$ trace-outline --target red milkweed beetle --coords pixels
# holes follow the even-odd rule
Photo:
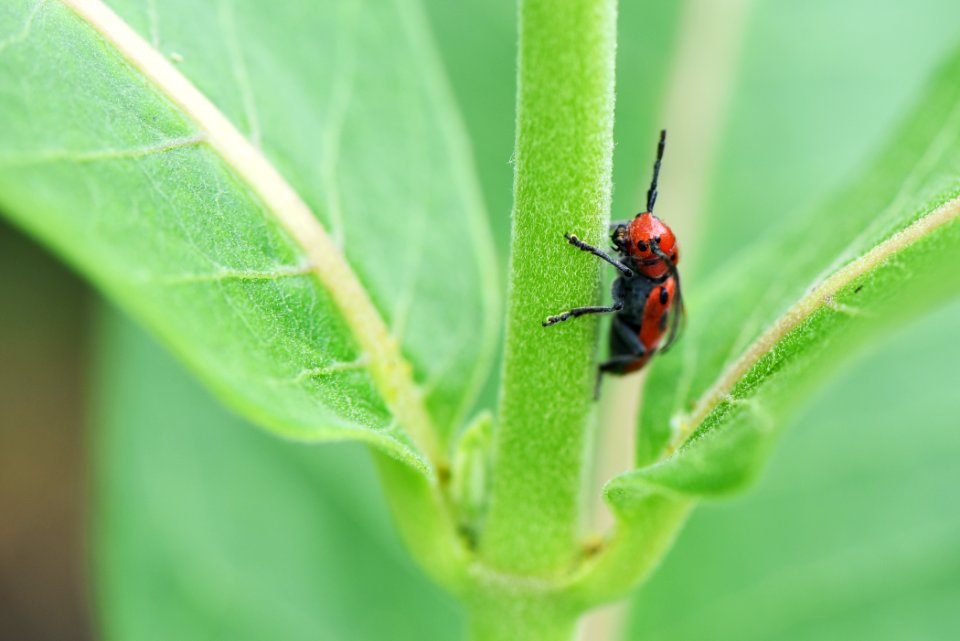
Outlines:
[[[612,284],[612,305],[578,307],[546,319],[542,326],[547,327],[569,319],[589,314],[614,313],[609,339],[610,358],[598,366],[596,394],[604,372],[621,375],[640,370],[656,352],[666,352],[676,340],[684,311],[677,263],[679,255],[675,236],[671,229],[652,213],[657,196],[657,183],[665,147],[666,131],[661,130],[650,188],[647,193],[647,209],[630,221],[616,222],[610,225],[612,246],[619,256],[619,260],[600,249],[583,242],[573,234],[565,234],[569,243],[606,261],[616,268],[621,275]]]

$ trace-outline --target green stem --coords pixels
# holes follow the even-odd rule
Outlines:
[[[440,487],[409,465],[377,451],[373,451],[373,457],[389,507],[400,534],[414,558],[437,582],[454,591],[461,590],[465,581],[465,571],[468,561],[468,554],[457,534],[457,529]]]
[[[597,357],[597,320],[586,317],[545,329],[540,325],[545,317],[572,307],[597,303],[601,262],[567,244],[562,234],[572,232],[591,244],[603,243],[610,198],[616,10],[615,0],[522,0],[520,4],[520,40],[515,195],[506,341],[490,505],[480,547],[487,564],[513,574],[552,576],[568,570],[576,554],[588,427]]]
[[[485,603],[483,607],[474,607],[469,611],[468,622],[468,641],[572,641],[576,628],[578,613],[569,608],[550,607],[541,602],[532,602],[521,599],[514,600],[502,595],[503,599],[493,603]]]
[[[621,598],[651,573],[657,566],[670,548],[694,505],[692,498],[665,495],[653,492],[629,507],[616,512],[617,522],[612,538],[608,541],[598,555],[582,568],[582,573],[565,589],[565,596],[583,608],[593,607],[599,604]]]

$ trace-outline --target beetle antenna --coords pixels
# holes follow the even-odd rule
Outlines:
[[[657,186],[661,163],[664,153],[665,148],[666,130],[661,130],[651,184],[647,194],[647,207],[646,211],[652,213],[657,197]]]

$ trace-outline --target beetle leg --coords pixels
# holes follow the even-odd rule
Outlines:
[[[576,236],[572,234],[565,234],[565,238],[573,245],[577,247],[583,251],[587,251],[604,260],[616,268],[625,277],[632,277],[634,274],[631,269],[602,250],[592,246],[582,241]]]
[[[575,308],[555,316],[548,317],[542,324],[544,328],[566,320],[589,314],[612,313],[620,311],[623,306],[623,302],[616,302],[610,306],[590,306]]]
[[[632,328],[620,317],[615,317],[612,324],[612,328],[617,334],[631,349],[631,354],[625,356],[630,360],[638,358],[643,356],[647,353],[647,349],[641,341],[636,331]]]
[[[612,357],[598,366],[598,370],[600,374],[613,370],[617,366],[627,364],[637,360],[638,356],[634,355],[621,355]]]
[[[597,373],[594,391],[594,400],[598,400],[599,398],[603,374],[608,371],[615,370],[617,366],[627,364],[636,360],[637,356],[633,355],[622,355],[613,357],[599,365],[597,369]]]

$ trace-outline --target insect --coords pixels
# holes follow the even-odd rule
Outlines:
[[[612,244],[618,258],[586,243],[573,234],[564,234],[569,243],[606,261],[618,270],[619,274],[612,286],[612,304],[608,306],[588,306],[575,308],[544,320],[543,326],[548,327],[581,315],[614,313],[609,339],[610,357],[598,367],[596,394],[604,373],[621,375],[640,370],[656,352],[667,352],[677,338],[684,310],[677,263],[679,257],[676,237],[670,228],[652,213],[657,197],[657,183],[665,148],[666,130],[661,130],[650,188],[647,193],[647,209],[630,221],[616,222],[610,225]]]

